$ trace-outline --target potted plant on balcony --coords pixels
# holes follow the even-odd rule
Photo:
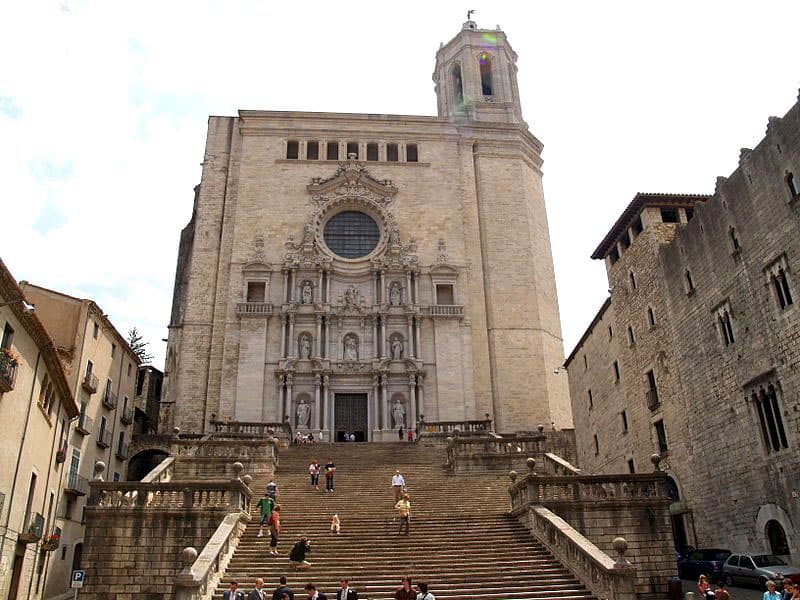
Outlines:
[[[0,347],[0,391],[7,392],[13,389],[16,371],[19,361],[19,356],[9,348]]]
[[[56,453],[56,463],[60,464],[65,462],[67,454],[67,444],[65,440],[61,447]]]
[[[41,547],[42,550],[49,552],[57,550],[60,544],[60,534],[54,533],[45,538],[42,542]]]

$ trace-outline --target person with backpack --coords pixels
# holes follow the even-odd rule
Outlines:
[[[275,500],[272,498],[265,492],[264,497],[259,500],[256,506],[260,511],[260,528],[257,537],[263,537],[263,526],[267,523],[272,512],[275,506]]]
[[[270,535],[270,547],[269,554],[276,556],[279,554],[277,548],[280,532],[280,512],[281,508],[280,505],[275,505],[269,518],[268,523]]]
[[[283,600],[286,596],[290,600],[294,600],[294,593],[291,587],[287,586],[287,578],[282,575],[279,579],[279,586],[275,589],[273,593],[272,600]]]

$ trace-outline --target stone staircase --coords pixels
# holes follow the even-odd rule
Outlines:
[[[271,595],[280,575],[286,575],[299,600],[308,581],[334,599],[340,577],[346,576],[363,599],[390,599],[404,575],[429,583],[431,592],[439,599],[495,598],[499,600],[592,598],[591,593],[514,519],[508,515],[508,478],[491,475],[452,475],[443,468],[444,450],[399,443],[367,444],[357,443],[296,447],[281,452],[279,469],[276,474],[282,511],[282,533],[278,557],[268,556],[269,533],[259,539],[255,499],[262,496],[267,481],[261,475],[253,481],[253,516],[217,589],[216,598],[221,598],[231,579],[238,579],[241,589],[250,590],[256,577],[262,577]],[[398,536],[390,478],[398,467],[405,476],[412,504],[411,536]],[[323,464],[331,459],[337,464],[335,493],[325,493],[323,476],[320,491],[311,489],[307,468],[312,457]],[[312,546],[310,571],[294,572],[288,566],[288,551],[301,535],[309,536]],[[330,517],[337,512],[342,522],[342,533],[338,536],[329,532]]]

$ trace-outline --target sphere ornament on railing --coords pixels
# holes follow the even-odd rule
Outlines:
[[[193,547],[186,547],[181,551],[180,555],[180,559],[183,565],[187,567],[193,564],[197,558],[199,552]]]

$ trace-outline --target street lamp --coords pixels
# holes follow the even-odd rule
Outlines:
[[[0,303],[0,307],[8,306],[14,304],[21,303],[23,311],[28,314],[33,313],[35,309],[35,305],[29,303],[23,298],[19,298],[14,300],[2,303]]]

